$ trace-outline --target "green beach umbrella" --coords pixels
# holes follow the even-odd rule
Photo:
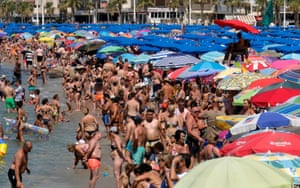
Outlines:
[[[98,53],[111,53],[122,52],[126,52],[126,49],[124,47],[118,46],[107,46],[98,50]]]
[[[249,99],[257,93],[258,93],[260,89],[256,88],[257,89],[247,89],[242,91],[236,95],[234,96],[233,103],[234,106],[243,106],[243,102],[245,99]]]
[[[289,188],[293,187],[294,178],[276,168],[262,162],[244,158],[232,157],[225,157],[206,161],[199,164],[182,177],[179,181],[175,186],[175,188],[221,188],[285,188]]]

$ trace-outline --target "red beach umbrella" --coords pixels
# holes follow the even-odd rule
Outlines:
[[[279,83],[283,82],[284,80],[280,78],[261,78],[263,79],[256,80],[251,83],[247,88],[247,89],[262,88],[268,86],[272,84]]]
[[[186,67],[179,68],[170,73],[169,73],[168,77],[172,80],[176,80],[176,79],[178,76],[179,75],[184,71],[189,68],[191,67],[189,66],[184,66]]]
[[[272,107],[278,105],[276,104],[281,104],[283,103],[290,98],[300,94],[300,89],[288,88],[275,88],[277,89],[268,90],[264,92],[260,92],[255,95],[251,98],[251,102],[256,106],[265,108],[268,107]]]
[[[277,131],[271,130],[266,130],[262,131],[257,131],[246,135],[225,146],[221,149],[221,153],[226,156],[244,156],[256,153],[277,152],[287,153],[293,155],[300,156],[300,147],[298,147],[300,140],[300,135],[294,133]]]
[[[231,27],[235,29],[241,30],[247,32],[249,32],[254,34],[258,34],[261,32],[252,26],[244,22],[237,20],[215,20],[214,23],[222,27],[227,27],[225,26]]]

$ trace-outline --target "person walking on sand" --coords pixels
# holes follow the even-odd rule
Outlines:
[[[88,141],[89,146],[87,151],[84,157],[83,156],[83,161],[87,161],[88,168],[90,169],[90,175],[89,184],[89,188],[94,188],[98,179],[99,179],[99,174],[100,170],[102,153],[101,148],[99,141],[100,141],[102,136],[101,132],[97,131],[95,135]]]
[[[81,133],[81,138],[79,139],[82,139],[86,141],[90,140],[95,134],[96,133],[98,132],[99,128],[99,124],[96,118],[96,117],[91,114],[89,114],[89,108],[87,107],[83,107],[82,110],[82,111],[84,115],[85,116],[81,119],[80,123],[81,129],[80,127]]]
[[[28,154],[32,149],[32,144],[30,141],[26,141],[20,149],[15,153],[14,158],[10,167],[8,171],[8,177],[12,188],[23,188],[25,187],[22,181],[22,175],[26,170],[29,175],[30,173],[30,171],[27,165],[28,165]]]

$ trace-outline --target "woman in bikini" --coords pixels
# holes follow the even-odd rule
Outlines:
[[[122,140],[118,133],[119,133],[119,131],[116,125],[112,125],[112,126],[110,129],[110,136],[109,136],[111,140],[111,155],[113,162],[113,170],[116,181],[116,187],[118,188],[121,186],[120,177],[120,176],[122,172],[122,166],[124,161],[128,161],[126,159],[124,150]]]

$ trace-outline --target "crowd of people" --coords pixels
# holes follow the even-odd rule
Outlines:
[[[100,139],[106,139],[110,142],[113,165],[113,171],[117,188],[134,187],[140,188],[147,187],[172,187],[191,169],[197,164],[214,158],[221,157],[220,149],[226,142],[226,136],[220,136],[221,131],[216,125],[216,117],[221,115],[242,114],[250,115],[256,112],[249,101],[245,99],[243,108],[235,108],[232,104],[234,93],[223,93],[217,89],[214,80],[210,83],[203,83],[200,77],[192,81],[172,81],[167,76],[167,71],[157,71],[149,61],[137,66],[120,57],[117,62],[113,62],[113,58],[109,56],[104,60],[99,60],[94,56],[72,49],[63,43],[56,44],[50,47],[44,43],[39,42],[37,38],[33,38],[30,43],[22,39],[2,39],[1,46],[3,50],[0,57],[2,62],[11,62],[14,66],[14,79],[10,82],[3,74],[0,83],[1,97],[5,102],[8,113],[17,112],[18,139],[24,143],[23,149],[17,153],[8,174],[13,187],[21,187],[21,174],[27,170],[27,153],[32,149],[32,144],[24,141],[24,124],[27,120],[27,113],[22,107],[24,103],[32,105],[36,114],[35,125],[49,129],[49,133],[53,131],[53,125],[65,120],[63,115],[77,111],[81,111],[83,115],[77,130],[76,143],[68,145],[68,150],[74,154],[75,158],[73,165],[75,169],[80,161],[82,166],[90,170],[90,178],[89,187],[94,188],[99,176],[101,165],[101,157],[103,153],[107,154],[110,151],[101,151]],[[47,71],[56,66],[63,67],[62,87],[66,97],[68,109],[62,109],[58,94],[54,94],[51,99],[39,97],[40,92],[37,88],[37,78],[41,76],[43,85],[47,83]],[[27,79],[28,88],[23,87],[21,69],[22,65],[30,74]],[[106,133],[100,133],[99,126],[105,126]],[[23,161],[22,165],[16,161]]]

